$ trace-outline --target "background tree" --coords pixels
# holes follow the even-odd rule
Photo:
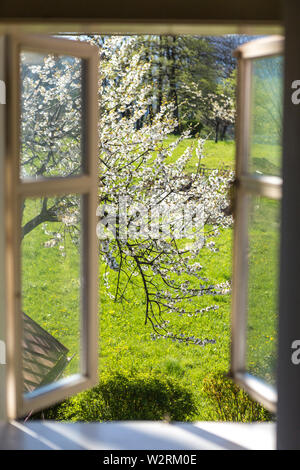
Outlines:
[[[233,125],[235,121],[235,102],[228,93],[224,90],[217,93],[209,94],[206,100],[205,105],[207,112],[207,121],[213,125],[215,132],[215,142],[217,143],[219,139],[219,135],[221,134],[221,140],[223,140],[228,126]]]
[[[215,65],[219,79],[223,80],[231,76],[231,75],[236,68],[237,59],[233,56],[233,51],[242,44],[259,37],[260,36],[254,36],[231,34],[226,35],[216,36],[207,36],[203,39],[211,46],[212,50],[212,59]]]
[[[81,127],[82,107],[80,82],[81,78],[81,62],[75,58],[32,55],[23,53],[21,57],[22,89],[21,112],[21,177],[43,177],[76,175],[80,173],[82,164],[81,157]],[[76,223],[79,216],[77,204],[70,197],[57,198],[49,204],[49,199],[46,197],[42,199],[40,213],[23,224],[22,233],[23,237],[42,223],[59,221],[66,212],[78,215],[73,219]],[[22,209],[25,210],[26,202],[24,200]]]
[[[148,73],[145,77],[145,81],[151,85],[151,113],[146,114],[142,120],[146,121],[149,116],[160,112],[163,101],[170,101],[174,103],[173,116],[179,124],[174,130],[174,134],[179,134],[181,130],[189,128],[195,133],[200,131],[203,125],[199,95],[195,91],[195,86],[197,82],[197,90],[201,90],[202,96],[206,96],[210,92],[215,91],[218,75],[214,60],[213,47],[205,39],[195,36],[148,36],[136,38],[136,50],[141,56],[142,61],[151,63]]]
[[[187,148],[172,165],[168,161],[178,144],[191,134],[184,130],[172,144],[166,146],[165,137],[175,133],[179,123],[177,117],[178,107],[170,79],[159,109],[151,116],[148,108],[157,100],[156,90],[153,97],[149,76],[153,65],[151,60],[144,60],[138,49],[138,37],[108,37],[90,36],[88,40],[99,47],[101,62],[99,73],[99,91],[100,113],[99,132],[101,172],[99,176],[99,216],[98,233],[101,240],[100,253],[107,266],[103,278],[109,296],[117,302],[126,300],[126,287],[131,283],[143,289],[145,300],[145,322],[151,322],[156,335],[201,345],[214,341],[214,338],[199,338],[172,331],[171,323],[172,315],[200,315],[202,311],[201,296],[227,293],[230,288],[229,283],[214,285],[202,275],[199,254],[204,245],[214,251],[213,237],[217,236],[220,227],[231,225],[231,217],[223,215],[227,200],[226,192],[228,177],[219,175],[217,171],[205,178],[199,171],[202,158],[204,141],[200,139],[192,146]],[[49,56],[38,64],[23,61],[24,86],[22,96],[24,126],[22,130],[22,170],[24,175],[71,175],[81,171],[81,137],[80,64],[75,60],[55,58]],[[79,210],[76,199],[70,196],[56,199],[49,208],[47,198],[42,199],[40,214],[32,220],[24,221],[23,230],[24,236],[42,222],[61,221],[65,229],[71,230],[74,238],[78,232]],[[172,74],[172,61],[176,60],[175,49],[176,39],[172,39],[166,48],[167,70]],[[198,165],[190,175],[184,170],[194,151],[198,155]],[[54,246],[60,238],[44,227],[50,237],[48,246]],[[187,222],[180,211],[188,207],[190,230],[187,235]],[[192,311],[190,307],[190,299],[194,299]],[[155,220],[157,231],[151,229]],[[197,212],[201,207],[201,218]]]

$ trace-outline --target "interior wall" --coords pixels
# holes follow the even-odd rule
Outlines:
[[[281,0],[253,0],[245,2],[238,0],[216,0],[212,1],[202,0],[160,0],[153,0],[149,2],[142,2],[138,0],[115,0],[111,2],[103,1],[94,2],[93,0],[54,0],[50,2],[35,0],[1,0],[0,18],[4,19],[40,20],[70,18],[95,22],[100,21],[113,21],[120,20],[172,22],[177,21],[181,23],[185,21],[198,22],[250,22],[254,23],[263,22],[281,22]]]
[[[285,66],[283,136],[283,190],[282,209],[280,291],[279,343],[278,364],[278,406],[277,419],[278,445],[279,449],[300,449],[300,365],[294,364],[291,359],[293,351],[292,344],[295,340],[300,340],[300,287],[300,220],[299,216],[300,200],[300,184],[299,180],[300,172],[300,105],[294,104],[291,99],[293,90],[291,85],[294,80],[300,80],[300,62],[299,58],[300,44],[299,24],[300,12],[300,2],[296,0],[287,0],[285,4],[285,22],[286,26],[285,47]]]
[[[42,32],[49,31],[116,33],[205,34],[245,33],[246,34],[281,33],[282,17],[281,0],[254,0],[246,2],[239,0],[216,0],[212,1],[202,0],[153,0],[149,2],[142,2],[138,0],[115,0],[111,2],[88,0],[54,0],[50,2],[35,0],[2,0],[0,11],[0,31],[5,32],[12,31]]]

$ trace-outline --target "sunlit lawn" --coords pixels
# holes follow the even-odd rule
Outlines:
[[[142,287],[129,286],[124,303],[116,303],[106,295],[102,279],[104,265],[100,262],[99,313],[99,364],[100,378],[113,371],[137,374],[141,372],[154,375],[175,377],[192,390],[195,396],[198,408],[197,420],[211,420],[212,410],[202,389],[203,378],[213,371],[227,372],[229,368],[230,344],[230,295],[212,297],[204,296],[194,301],[193,308],[205,307],[214,303],[218,305],[220,309],[209,311],[198,317],[181,319],[177,315],[170,318],[172,328],[202,338],[216,339],[216,343],[203,346],[181,344],[163,339],[151,340],[152,329],[150,324],[145,325],[145,297]],[[75,355],[66,373],[77,372],[79,356],[78,293],[79,282],[78,269],[78,251],[67,236],[65,243],[67,256],[63,257],[58,246],[51,248],[44,248],[44,242],[49,239],[40,226],[24,239],[23,246],[23,291],[24,295],[23,308],[25,312],[70,349],[70,355]],[[251,357],[251,362],[259,362],[261,356],[269,353],[270,338],[273,334],[274,324],[274,313],[271,319],[265,317],[265,313],[273,309],[272,286],[275,268],[270,268],[266,279],[265,264],[258,262],[274,256],[274,226],[271,234],[261,218],[255,225],[256,265],[251,286],[253,296],[250,341],[256,351]],[[231,280],[231,267],[232,229],[222,230],[216,242],[219,251],[213,254],[204,248],[200,255],[200,261],[204,268],[203,274],[214,284]],[[209,141],[205,145],[206,156],[202,163],[211,169],[223,166],[233,169],[234,153],[234,142],[215,142]],[[27,203],[26,217],[30,217],[39,201]],[[257,328],[264,331],[265,346],[260,347],[261,336],[256,335]],[[189,142],[182,142],[179,150],[173,153],[173,162]],[[192,171],[196,161],[193,157],[188,166],[187,171]],[[47,224],[51,230],[56,230],[58,224]],[[109,271],[113,284],[117,273]]]
[[[201,165],[207,168],[214,169],[219,168],[230,169],[234,170],[235,166],[235,141],[220,141],[216,143],[212,140],[205,140],[204,145],[203,157],[201,160]],[[278,175],[280,174],[279,167],[280,157],[281,159],[280,148],[278,145],[255,143],[251,149],[251,171],[259,171],[266,174]],[[171,157],[167,162],[175,162],[177,158],[181,155],[188,145],[192,147],[196,145],[196,138],[191,138],[181,141]],[[191,172],[195,171],[196,166],[198,163],[198,159],[195,150],[192,153],[192,157],[187,164],[186,171]],[[169,136],[165,141],[165,145],[168,145],[177,138],[173,136]]]

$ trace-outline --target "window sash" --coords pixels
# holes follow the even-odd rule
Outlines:
[[[252,60],[257,58],[270,57],[283,54],[284,40],[281,36],[273,36],[252,41],[239,47],[235,52],[238,62],[238,86],[237,105],[238,117],[236,139],[236,193],[234,220],[233,274],[231,341],[231,365],[230,374],[234,380],[246,390],[252,398],[259,401],[272,412],[276,412],[277,400],[277,389],[262,380],[248,373],[246,369],[247,334],[248,248],[248,212],[247,199],[250,194],[280,200],[282,196],[282,177],[251,174],[248,169],[250,126],[250,111]]]
[[[98,110],[96,97],[98,93],[98,51],[94,46],[77,41],[32,35],[11,35],[6,37],[6,47],[7,119],[8,125],[5,164],[5,228],[6,238],[5,242],[6,300],[6,342],[7,346],[6,385],[6,398],[7,416],[11,419],[23,416],[32,410],[36,411],[92,386],[97,383],[98,358],[97,298],[98,284],[97,248],[96,221],[98,169],[97,164],[97,126]],[[81,264],[84,283],[82,288],[81,315],[81,374],[71,376],[37,390],[30,394],[23,396],[22,364],[22,335],[20,257],[21,237],[21,202],[23,198],[55,195],[77,194],[82,196],[83,203]],[[84,62],[83,73],[84,107],[83,122],[84,136],[83,159],[84,164],[82,175],[71,177],[59,177],[20,180],[20,90],[20,53],[22,49],[40,53],[51,53],[81,58]]]

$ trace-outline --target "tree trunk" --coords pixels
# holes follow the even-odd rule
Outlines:
[[[147,46],[146,51],[145,58],[146,62],[151,64],[152,60],[152,44],[150,39],[148,42],[148,48]],[[147,119],[150,123],[152,125],[154,116],[153,107],[152,103],[150,103],[147,108],[148,109],[147,118]],[[153,76],[152,65],[149,69],[148,76],[148,80],[151,84],[153,81]]]
[[[221,137],[221,141],[224,141],[226,133],[228,126],[229,125],[224,125],[222,131]]]
[[[22,239],[39,225],[45,222],[58,222],[58,218],[56,212],[57,207],[53,206],[51,208],[47,208],[48,199],[46,196],[43,200],[42,207],[40,213],[25,224],[22,228]]]
[[[215,138],[215,143],[219,142],[218,141],[218,136],[220,123],[218,120],[216,123]]]
[[[157,86],[158,90],[157,103],[157,112],[158,114],[161,110],[163,95],[163,63],[164,57],[162,45],[162,36],[159,36],[159,41],[158,62],[158,77]]]
[[[170,86],[170,98],[174,105],[174,111],[173,115],[176,120],[177,120],[178,124],[174,130],[175,135],[176,134],[180,134],[179,115],[178,103],[178,99],[176,83],[176,53],[175,49],[176,45],[176,36],[173,36],[171,40],[171,44],[169,48],[168,49],[168,58],[171,62],[169,78]]]

